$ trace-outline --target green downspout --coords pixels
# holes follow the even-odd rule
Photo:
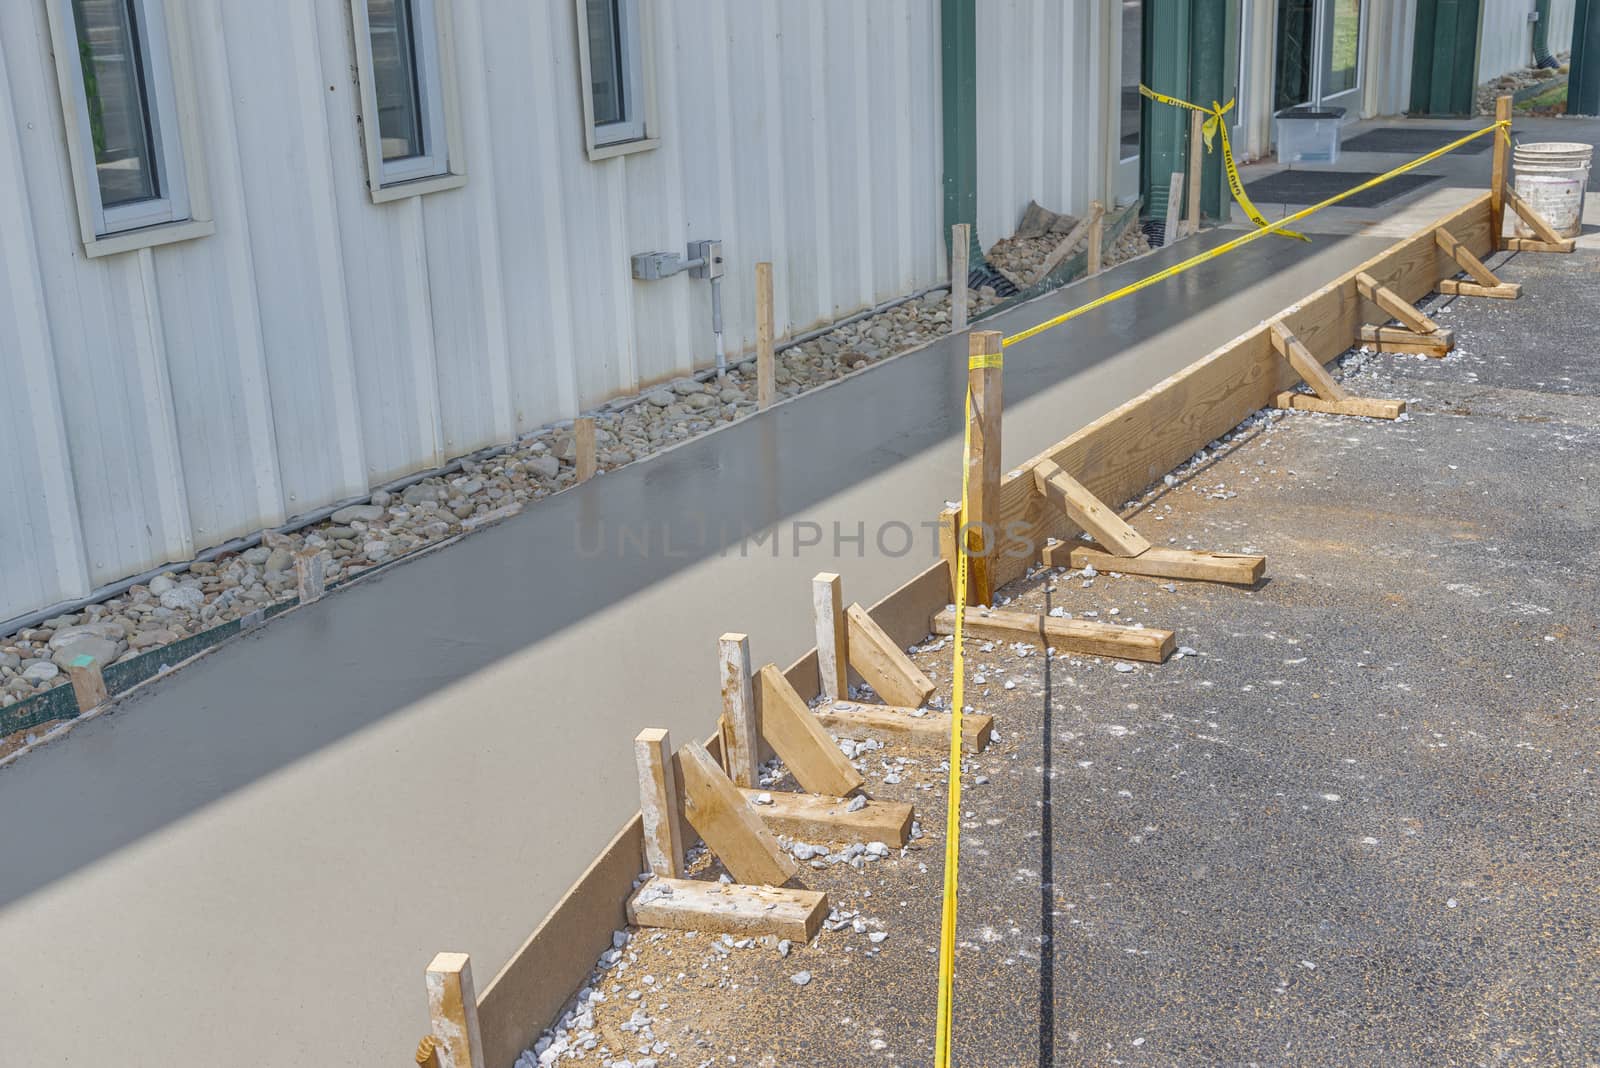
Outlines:
[[[977,111],[976,0],[941,0],[941,72],[943,159],[944,225],[945,240],[948,248],[954,224],[967,223],[971,235],[970,262],[975,267],[985,263],[976,223],[977,192]]]
[[[1572,56],[1569,80],[1568,115],[1600,116],[1600,0],[1577,0],[1571,46]]]

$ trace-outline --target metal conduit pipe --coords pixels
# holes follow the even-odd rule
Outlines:
[[[211,562],[224,555],[243,552],[259,545],[268,534],[289,535],[325,520],[340,509],[369,501],[373,493],[384,491],[396,494],[418,482],[459,472],[467,462],[480,463],[516,449],[549,428],[545,427],[521,436],[511,443],[489,447],[456,459],[444,465],[404,476],[373,488],[363,495],[354,496],[295,517],[283,525],[222,543],[199,553],[191,560],[165,564],[133,576],[100,586],[81,598],[65,601],[0,622],[0,635],[9,635],[60,615],[75,613],[91,605],[122,595],[135,585],[146,584],[158,575],[181,573],[197,562]],[[774,350],[784,351],[820,337],[834,329],[883,312],[920,298],[928,293],[951,288],[943,282],[863,310],[824,327],[796,336]],[[725,370],[713,367],[692,374],[696,381],[709,381]],[[612,411],[621,411],[643,401],[641,395]],[[552,424],[557,427],[570,425],[570,420]]]

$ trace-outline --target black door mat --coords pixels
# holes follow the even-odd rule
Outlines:
[[[1473,131],[1472,129],[1454,129],[1403,127],[1388,127],[1366,131],[1342,143],[1342,150],[1347,152],[1401,153],[1413,156],[1420,155],[1441,147]],[[1493,135],[1485,135],[1458,148],[1451,154],[1478,154],[1489,150],[1494,139]]]
[[[1378,176],[1376,172],[1285,170],[1247,184],[1246,190],[1250,198],[1258,203],[1313,205]],[[1443,175],[1408,172],[1339,202],[1340,206],[1355,207],[1375,207],[1403,194],[1440,179]]]

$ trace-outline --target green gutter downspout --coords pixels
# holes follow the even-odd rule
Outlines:
[[[954,224],[967,223],[971,235],[970,262],[975,268],[985,262],[976,224],[977,170],[977,113],[976,0],[941,0],[941,75],[943,154],[944,230],[948,248]]]

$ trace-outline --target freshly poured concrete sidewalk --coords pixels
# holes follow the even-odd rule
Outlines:
[[[820,569],[841,571],[848,599],[872,603],[935,558],[931,521],[958,487],[965,339],[950,339],[538,504],[514,519],[295,612],[191,666],[0,774],[0,1062],[33,1065],[271,1066],[407,1064],[425,1025],[422,970],[437,949],[470,951],[480,989],[637,806],[630,740],[641,726],[668,726],[680,741],[709,734],[717,707],[715,638],[726,630],[748,630],[756,660],[787,663],[811,645],[809,577]],[[1019,462],[1381,250],[1388,239],[1328,236],[1309,245],[1273,237],[1007,352],[1005,459]],[[983,324],[1011,333],[1235,235],[1210,233]],[[745,530],[772,534],[741,552],[737,538]]]

